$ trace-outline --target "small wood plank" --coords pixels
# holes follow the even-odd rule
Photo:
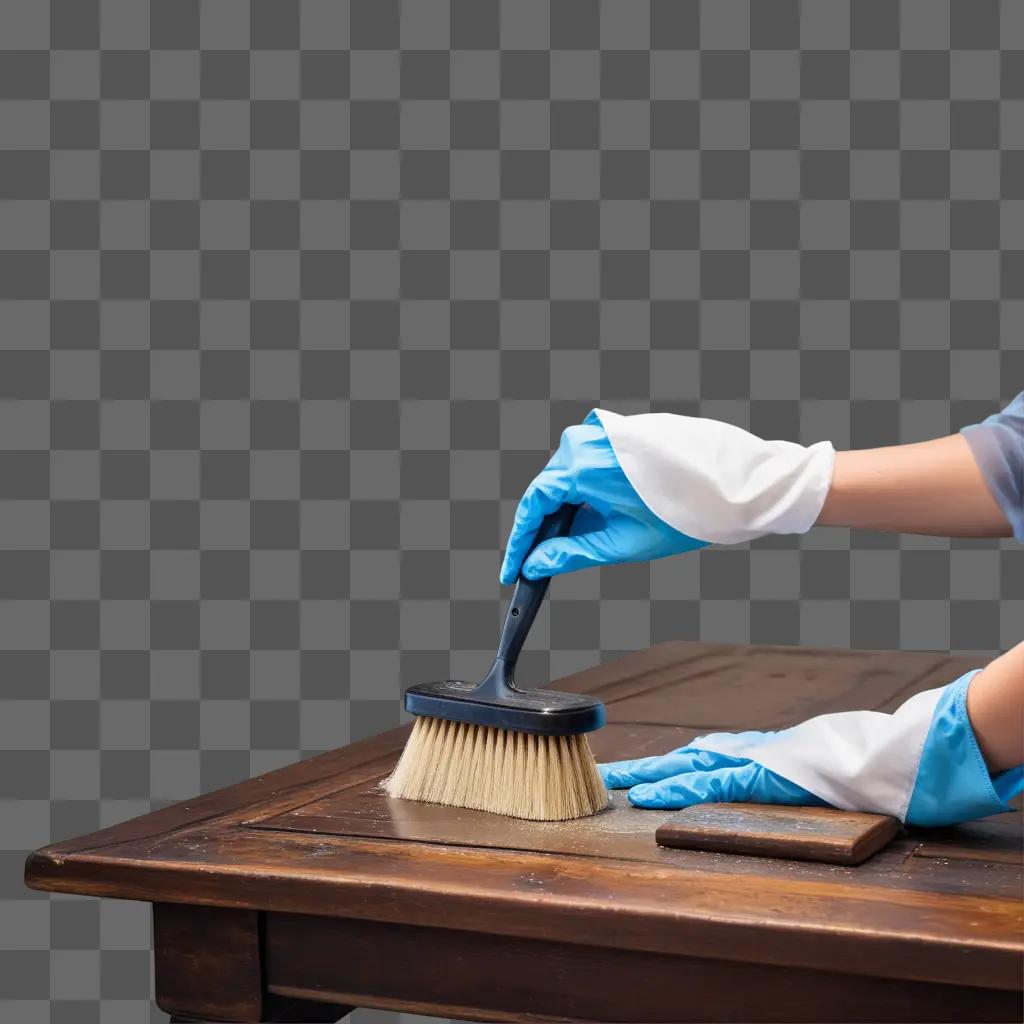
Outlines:
[[[883,815],[851,812],[819,807],[796,807],[764,804],[712,803],[686,808],[658,827],[655,834],[658,845],[739,854],[747,854],[848,865],[860,864],[883,847],[901,831],[898,819]]]

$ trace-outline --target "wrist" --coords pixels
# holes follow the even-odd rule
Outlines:
[[[1024,764],[1024,643],[998,657],[973,677],[968,688],[966,699],[967,714],[981,753],[990,772],[994,774]]]
[[[865,485],[870,476],[870,462],[863,457],[868,453],[862,451],[836,451],[827,491],[815,524],[819,526],[851,526],[855,517],[851,510],[864,498],[858,497],[870,489]]]

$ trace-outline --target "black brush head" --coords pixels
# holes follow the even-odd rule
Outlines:
[[[489,727],[547,735],[570,735],[591,732],[605,725],[605,709],[602,702],[591,697],[548,690],[522,690],[509,686],[497,693],[480,683],[475,684],[454,680],[444,680],[413,686],[405,693],[405,709],[415,715],[432,717]]]

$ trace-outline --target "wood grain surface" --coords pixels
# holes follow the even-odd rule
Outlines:
[[[409,727],[404,727],[102,831],[51,845],[29,856],[25,880],[34,888],[175,904],[183,922],[174,941],[158,943],[158,978],[185,977],[187,956],[215,961],[218,947],[242,948],[201,923],[203,907],[257,914],[264,941],[259,947],[262,997],[381,1006],[494,1020],[591,1019],[588,989],[603,971],[614,983],[637,984],[647,969],[658,979],[622,1020],[718,1020],[714,1006],[682,1004],[669,986],[670,962],[705,997],[757,1019],[809,1019],[798,992],[816,992],[816,1014],[830,992],[834,1009],[816,1019],[906,1019],[917,1004],[921,1020],[960,1020],[973,999],[982,1019],[1018,1019],[1024,928],[1021,900],[1021,813],[953,829],[903,833],[859,867],[658,846],[654,832],[670,815],[633,809],[618,796],[608,812],[574,823],[524,823],[476,812],[386,800],[377,787],[401,752]],[[711,729],[785,727],[816,713],[862,707],[891,710],[913,693],[949,682],[978,662],[939,654],[834,651],[673,642],[553,682],[555,688],[596,694],[607,704],[609,725],[591,738],[600,761],[661,753]],[[484,968],[485,958],[549,957],[554,973],[502,986]],[[425,960],[417,988],[402,971],[375,970],[366,956],[394,965],[418,949]],[[252,1019],[252,975],[240,988],[228,987],[237,1020]],[[444,971],[438,952],[470,958],[487,985],[470,983],[470,972]],[[200,972],[192,983],[198,1004],[221,997],[203,993],[213,982]],[[739,989],[760,984],[782,1002],[750,1000]],[[364,951],[358,978],[347,967],[357,940]]]

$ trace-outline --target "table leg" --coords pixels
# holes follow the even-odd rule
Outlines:
[[[332,1024],[344,1018],[353,1008],[348,1006],[284,998],[270,995],[265,998],[261,1021],[265,1024]],[[172,1015],[169,1024],[213,1024],[208,1018],[200,1018]]]
[[[256,911],[182,904],[154,904],[154,951],[156,1003],[177,1022],[217,1022],[221,1024],[260,1024],[264,1022],[301,1022],[308,1024],[339,1021],[353,1007],[275,995],[264,992],[260,914]]]

